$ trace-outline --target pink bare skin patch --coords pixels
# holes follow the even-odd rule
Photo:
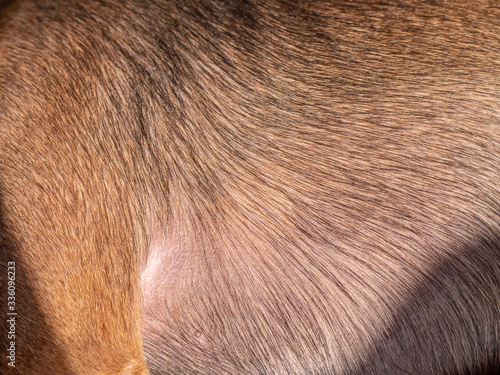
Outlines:
[[[193,345],[202,348],[207,345],[205,334],[203,329],[194,323],[199,320],[192,317],[193,304],[190,296],[197,294],[197,277],[200,267],[193,249],[197,248],[193,243],[192,229],[187,220],[183,222],[176,222],[167,229],[158,229],[160,225],[152,225],[157,228],[152,233],[149,249],[145,259],[141,279],[144,298],[144,326],[145,336],[152,332],[158,333],[175,341],[179,336],[183,337],[187,336],[187,340]]]

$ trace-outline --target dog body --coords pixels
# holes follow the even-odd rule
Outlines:
[[[397,374],[496,374],[500,369],[500,59],[500,7],[493,1],[229,1],[9,1],[0,17],[0,222],[2,278],[12,261],[15,266],[16,304],[16,367],[2,361],[2,373],[25,374]]]

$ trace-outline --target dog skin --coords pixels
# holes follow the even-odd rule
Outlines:
[[[0,19],[0,247],[3,322],[1,374],[145,374],[257,375],[500,374],[500,7],[496,1],[433,1],[429,0],[343,1],[174,0],[168,1],[3,1]],[[11,343],[7,338],[8,266],[15,263],[15,368],[4,358]]]

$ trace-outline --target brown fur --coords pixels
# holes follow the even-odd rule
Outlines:
[[[397,1],[117,1],[9,1],[0,19],[0,222],[2,277],[8,261],[16,260],[18,327],[16,370],[1,362],[2,371],[17,374],[148,374],[173,374],[495,374],[500,371],[500,72],[500,8],[495,1]]]

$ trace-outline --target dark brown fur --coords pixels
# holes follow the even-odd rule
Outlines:
[[[17,368],[8,368],[2,348],[1,373],[24,374],[148,374],[174,374],[444,374],[497,374],[500,368],[500,8],[496,1],[204,1],[8,1],[0,17],[0,249],[3,291],[8,260],[17,262]]]

